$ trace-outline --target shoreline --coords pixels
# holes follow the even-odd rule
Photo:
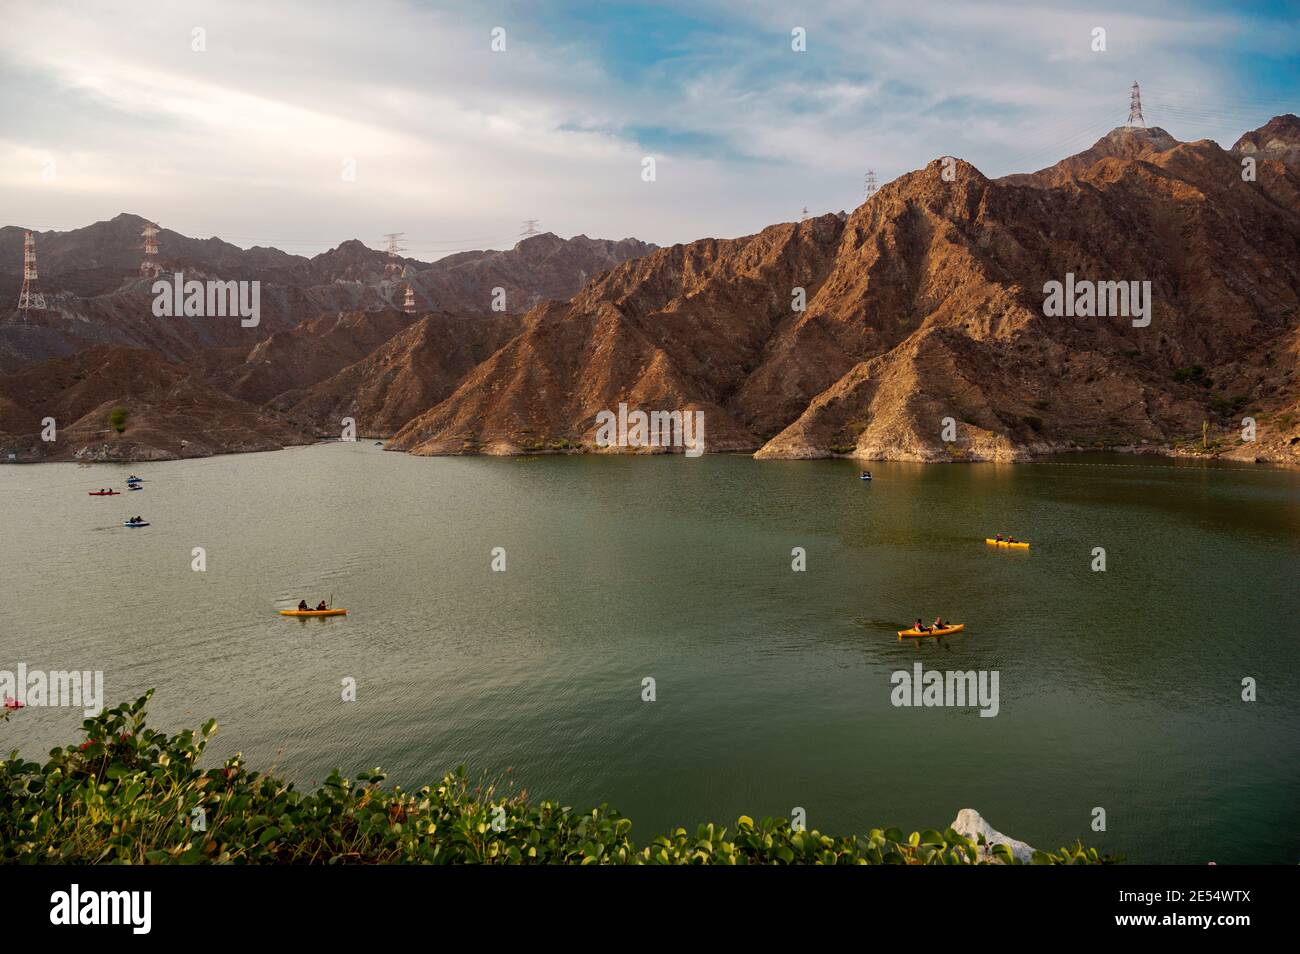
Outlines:
[[[1058,456],[1107,453],[1178,460],[1249,465],[1237,468],[1243,471],[1260,467],[1276,469],[1300,469],[1300,459],[1293,461],[1182,452],[1171,445],[1130,444],[1098,447],[1065,445],[1052,449],[1001,456],[956,456],[925,458],[918,455],[896,456],[861,456],[831,452],[757,457],[759,448],[730,448],[704,452],[711,456],[744,456],[763,461],[845,460],[878,463],[909,463],[929,465],[1002,464],[1045,463]],[[497,458],[555,456],[647,457],[656,456],[682,456],[680,449],[612,449],[581,446],[530,449],[498,444],[496,453],[473,450],[435,454],[416,454],[386,445],[391,438],[367,436],[344,442],[338,438],[322,438],[309,442],[190,455],[132,456],[90,459],[79,457],[0,458],[0,465],[79,464],[141,465],[279,451],[332,444],[369,442],[382,444],[385,451],[416,457],[474,457]]]

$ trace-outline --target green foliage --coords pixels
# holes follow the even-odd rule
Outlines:
[[[530,802],[524,793],[504,794],[491,785],[474,786],[461,769],[414,793],[382,786],[385,776],[378,768],[351,781],[333,772],[318,791],[303,794],[279,778],[248,770],[237,754],[219,767],[202,770],[196,765],[217,728],[214,721],[171,737],[147,727],[144,710],[153,692],[84,722],[85,743],[53,750],[44,765],[11,757],[0,763],[0,863],[277,863],[322,864],[387,863],[668,864],[973,864],[1014,861],[1004,846],[990,847],[951,830],[904,833],[898,829],[873,829],[865,836],[832,836],[793,829],[787,819],[740,817],[733,830],[713,824],[700,825],[693,834],[681,827],[638,848],[630,839],[631,821],[604,806],[580,813],[551,801]],[[1034,856],[1034,864],[1094,864],[1112,861],[1080,845]]]
[[[108,418],[110,425],[119,434],[125,432],[126,420],[129,412],[127,408],[118,405],[111,410]]]

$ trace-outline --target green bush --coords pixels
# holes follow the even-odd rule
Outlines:
[[[124,407],[119,406],[112,409],[109,415],[109,422],[116,432],[120,434],[124,432],[126,421],[128,414],[128,409]]]
[[[739,818],[733,830],[707,823],[691,834],[681,827],[638,848],[630,839],[631,821],[604,806],[580,813],[551,801],[530,802],[523,793],[500,794],[493,785],[473,786],[462,769],[414,793],[383,787],[384,774],[377,769],[350,782],[334,771],[318,791],[303,794],[281,779],[247,770],[238,754],[217,768],[199,769],[196,764],[217,728],[213,721],[171,737],[146,727],[145,708],[153,692],[84,722],[85,743],[52,750],[45,765],[20,760],[15,753],[0,764],[0,861],[7,863],[286,863],[309,864],[400,863],[653,864],[972,864],[1014,860],[1005,846],[989,847],[950,830],[905,834],[897,829],[873,829],[865,836],[831,836],[793,829],[787,820]],[[1036,853],[1034,864],[1095,864],[1116,861],[1080,844],[1051,853]]]

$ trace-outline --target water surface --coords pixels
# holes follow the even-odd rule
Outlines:
[[[947,826],[961,807],[975,807],[998,828],[1042,848],[1081,839],[1139,862],[1300,861],[1300,590],[1300,475],[1293,471],[1096,455],[1020,465],[874,465],[871,484],[848,462],[758,462],[742,456],[671,457],[411,458],[362,443],[136,466],[147,491],[100,500],[85,491],[122,483],[131,467],[63,464],[0,468],[0,668],[102,669],[112,703],[157,686],[152,718],[171,731],[215,716],[221,725],[212,760],[237,751],[310,787],[337,765],[348,774],[380,764],[402,785],[417,786],[458,765],[577,807],[607,802],[631,817],[639,839],[679,824],[806,811],[810,825],[828,831]],[[890,675],[919,661],[926,667],[1000,672],[1000,711],[894,708]],[[34,758],[77,737],[79,711],[27,708],[0,726],[0,748]],[[899,641],[894,634],[916,615],[965,621],[966,633],[939,641]],[[331,596],[351,612],[347,619],[291,620],[274,611]],[[998,529],[1033,540],[1032,552],[994,551],[981,540]],[[358,680],[358,702],[340,702],[342,678]],[[1258,679],[1259,701],[1241,702],[1242,678]],[[207,549],[207,572],[191,571],[193,547]],[[793,547],[807,551],[807,572],[791,572]],[[1088,827],[1096,806],[1107,809],[1107,832]],[[119,526],[137,512],[154,524],[140,531]],[[507,572],[491,572],[494,547],[505,548]],[[641,701],[643,678],[656,680],[657,702]],[[1097,546],[1106,548],[1107,572],[1089,569]]]

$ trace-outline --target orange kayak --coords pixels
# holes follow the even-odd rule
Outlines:
[[[1016,542],[1004,541],[999,541],[992,538],[985,538],[985,544],[1011,548],[1017,548],[1030,549],[1030,543],[1020,541]]]
[[[322,617],[346,615],[348,611],[344,608],[336,608],[338,609],[314,610],[279,610],[280,615],[299,617]]]
[[[939,629],[933,629],[923,632],[919,631],[914,628],[898,631],[898,638],[915,637],[941,636],[963,631],[964,629],[964,624],[957,624]]]

